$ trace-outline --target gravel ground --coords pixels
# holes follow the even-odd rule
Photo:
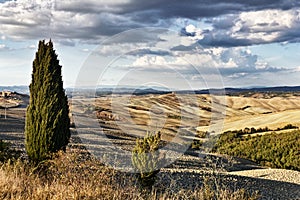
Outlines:
[[[255,177],[256,178],[273,180],[291,183],[298,184],[300,185],[300,172],[298,171],[289,170],[279,169],[252,169],[254,170],[249,170],[232,172],[228,172],[228,174],[235,175],[251,177]]]
[[[174,191],[185,188],[188,189],[192,189],[196,186],[202,185],[204,178],[207,177],[214,183],[218,183],[219,187],[229,188],[234,191],[235,190],[243,188],[248,192],[253,193],[258,191],[261,196],[260,199],[300,200],[300,185],[296,184],[279,181],[257,178],[242,176],[235,175],[223,173],[213,173],[205,171],[197,170],[178,170],[174,169],[172,170],[164,170],[160,173],[158,185],[168,186],[168,189]]]

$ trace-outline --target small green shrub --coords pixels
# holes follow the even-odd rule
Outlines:
[[[152,134],[148,133],[145,137],[141,139],[139,138],[136,140],[136,144],[132,152],[132,163],[134,167],[138,173],[138,175],[140,182],[143,187],[151,187],[154,183],[156,175],[159,171],[159,167],[165,158],[161,157],[158,150],[160,145],[161,140],[161,136],[160,132],[155,133],[157,134]]]
[[[191,148],[195,150],[200,150],[203,144],[203,141],[194,139],[191,145]]]

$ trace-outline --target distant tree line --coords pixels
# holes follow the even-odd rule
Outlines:
[[[277,131],[289,129],[298,129],[298,127],[291,124],[289,124],[281,128],[278,128],[274,130],[267,128],[269,127],[254,129],[256,128],[247,128],[239,130],[229,131],[225,132],[221,134],[215,146],[212,151],[219,153],[251,160],[261,165],[265,166],[278,168],[291,169],[300,171],[300,130],[298,130],[282,133],[270,132],[273,131]],[[198,150],[202,148],[203,143],[204,142],[198,139],[194,139],[190,148]],[[196,136],[198,138],[205,138],[209,136],[209,132],[198,132]],[[270,130],[269,134],[255,136],[251,136],[251,134],[263,132],[266,132]]]
[[[242,158],[248,159],[253,161],[264,166],[278,168],[291,169],[300,171],[300,131],[297,130],[286,133],[273,133],[260,136],[251,137],[251,136],[246,137],[242,137],[237,133],[232,132],[230,133],[222,134],[219,139],[213,150],[215,152],[216,152]]]
[[[267,127],[263,128],[259,128],[257,129],[253,127],[251,128],[246,127],[246,128],[238,130],[230,131],[223,132],[226,134],[231,133],[236,133],[238,135],[242,135],[258,133],[266,132],[271,131],[277,131],[291,129],[296,129],[300,128],[291,124],[289,124],[281,128],[278,128],[274,130]]]

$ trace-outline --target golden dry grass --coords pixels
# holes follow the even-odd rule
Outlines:
[[[169,191],[167,192],[159,192],[154,187],[151,191],[140,189],[133,175],[129,174],[123,174],[112,169],[107,168],[96,160],[92,159],[84,159],[76,153],[61,153],[55,158],[40,164],[36,167],[31,166],[28,162],[18,160],[14,162],[8,162],[1,164],[0,171],[0,199],[7,199],[20,200],[26,199],[35,200],[52,199],[56,200],[83,199],[137,199],[196,199],[209,199],[217,195],[218,199],[224,200],[257,199],[257,195],[250,196],[243,190],[232,191],[225,189],[213,190],[208,183],[203,187],[190,190],[185,190],[181,189],[176,192]]]
[[[176,134],[179,130],[188,135],[193,135],[196,133],[195,129],[199,131],[208,131],[223,132],[231,130],[236,130],[253,127],[257,129],[267,127],[274,130],[283,127],[289,123],[300,127],[300,97],[291,95],[284,97],[279,97],[265,98],[264,96],[256,97],[245,97],[229,96],[223,97],[206,95],[178,94],[171,93],[162,95],[146,95],[138,96],[120,95],[100,97],[95,99],[83,98],[76,101],[71,107],[74,112],[94,117],[101,112],[111,114],[111,119],[107,117],[100,117],[99,120],[107,125],[105,131],[117,131],[116,127],[123,127],[123,130],[130,130],[130,134],[140,136],[144,135],[146,131],[160,130],[163,134],[162,139],[167,140]],[[96,105],[97,111],[94,108],[89,114],[88,109],[89,105]]]
[[[95,160],[79,161],[77,155],[73,154],[60,154],[59,157],[53,160],[45,162],[36,167],[29,166],[29,164],[19,161],[12,164],[11,163],[7,163],[2,166],[0,172],[0,199],[29,199],[33,200],[38,199],[58,199],[56,200],[70,199],[130,199],[128,198],[138,199],[139,193],[134,187],[130,187],[130,179],[128,179],[129,187],[123,187],[122,183],[118,184],[112,184],[117,182],[114,178],[117,178],[116,172],[105,167],[100,164]]]

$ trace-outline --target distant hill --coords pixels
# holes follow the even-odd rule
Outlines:
[[[155,94],[164,94],[169,93],[173,91],[180,94],[221,94],[233,95],[241,93],[281,93],[296,92],[300,92],[300,86],[287,86],[265,87],[239,88],[228,87],[223,89],[210,89],[188,90],[175,90],[162,87],[152,86],[154,87],[146,86],[120,86],[107,86],[103,87],[97,87],[96,89],[92,87],[82,88],[66,88],[66,91],[69,96],[72,94],[88,94],[95,95],[95,91],[97,95],[120,94],[132,94],[136,95]],[[22,86],[0,86],[0,91],[6,90],[16,92],[22,94],[29,94],[29,87],[21,85]]]
[[[189,90],[170,90],[162,88],[156,89],[158,88],[128,88],[124,87],[115,89],[113,88],[101,88],[97,89],[97,94],[113,94],[111,93],[118,94],[132,94],[136,95],[153,94],[164,94],[172,92],[175,92],[179,94],[219,94],[234,95],[244,93],[283,93],[296,92],[300,92],[300,86],[279,86],[277,87],[262,87],[254,88],[233,88],[215,89],[211,89]]]
[[[230,87],[222,89],[208,89],[192,91],[179,91],[183,93],[193,92],[197,94],[224,94],[231,95],[243,93],[283,93],[296,92],[300,92],[300,86],[280,86],[276,87],[265,87],[241,88],[230,88]]]
[[[230,93],[241,92],[300,92],[300,86],[280,86],[276,87],[268,87],[250,88],[245,88],[247,89],[239,88],[226,88],[226,92]]]
[[[0,92],[3,91],[9,91],[16,92],[20,94],[29,94],[29,87],[27,86],[20,85],[22,86],[0,86]]]
[[[12,92],[7,95],[4,97],[1,96],[1,90],[0,93],[0,109],[9,108],[19,107],[21,106],[26,107],[28,105],[29,101],[29,95],[26,94],[22,94],[17,92]]]

